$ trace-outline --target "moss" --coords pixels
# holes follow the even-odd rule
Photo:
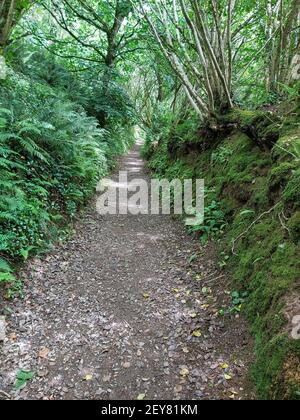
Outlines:
[[[285,203],[289,208],[296,209],[300,207],[300,187],[299,189],[300,183],[300,169],[298,169],[298,170],[294,172],[284,191],[283,192],[282,197]]]
[[[233,122],[239,123],[240,126],[245,126],[252,125],[259,119],[263,118],[265,114],[263,111],[254,111],[238,109],[235,109],[223,116],[219,117],[219,120],[223,123],[235,123]]]
[[[274,160],[279,160],[284,161],[289,160],[297,158],[299,165],[300,153],[300,129],[295,127],[296,124],[299,128],[299,122],[293,125],[292,129],[289,129],[285,126],[283,127],[281,136],[279,140],[275,146],[272,151],[272,156]]]
[[[257,361],[251,372],[253,379],[256,384],[259,396],[263,399],[276,399],[281,398],[284,391],[281,387],[280,374],[283,368],[284,362],[287,356],[288,341],[287,337],[281,335],[273,337],[271,341],[266,341],[263,339],[263,335],[258,335],[256,341],[256,347]]]
[[[298,242],[300,241],[300,211],[298,211],[292,215],[287,224],[287,226],[291,234],[293,241],[297,243]]]
[[[271,169],[268,182],[269,183],[269,187],[270,189],[274,189],[278,187],[281,187],[285,185],[289,179],[292,173],[292,172],[296,167],[296,163],[294,162],[283,162]]]
[[[205,179],[209,200],[217,200],[228,221],[228,228],[223,238],[219,243],[220,251],[230,253],[233,239],[243,235],[236,244],[235,254],[229,259],[228,267],[233,276],[234,288],[249,291],[245,312],[251,324],[251,329],[256,341],[256,351],[257,361],[251,370],[260,398],[283,398],[296,399],[300,388],[298,373],[294,375],[296,363],[300,357],[300,344],[290,338],[286,331],[287,324],[285,298],[296,286],[300,276],[300,247],[299,243],[300,225],[300,173],[299,164],[294,155],[280,148],[288,146],[288,151],[292,150],[298,138],[298,130],[279,126],[278,119],[272,120],[264,112],[234,110],[228,116],[222,116],[220,121],[226,125],[236,121],[243,131],[235,130],[216,145],[201,151],[192,150],[176,158],[168,153],[168,138],[157,149],[151,161],[151,166],[159,173],[169,177],[189,177]],[[283,137],[278,140],[278,146],[274,146],[272,152],[260,148],[259,141],[255,141],[245,134],[245,127],[253,126],[256,135],[269,135],[275,129],[281,131]],[[271,208],[277,202],[281,203],[275,210],[265,215],[249,229],[250,224]],[[282,220],[282,213],[289,220]],[[230,157],[223,160],[224,154]],[[287,230],[281,223],[286,223]]]
[[[228,114],[220,117],[220,121],[224,124],[236,124],[240,130],[244,133],[262,149],[271,149],[280,137],[280,133],[282,126],[282,121],[279,115],[272,114],[264,111],[254,111],[235,109]]]
[[[264,177],[257,177],[255,180],[255,184],[253,190],[253,192],[249,201],[250,208],[251,207],[252,207],[256,209],[266,208],[266,207],[270,206],[270,201],[268,184],[267,186],[266,182],[266,178]]]
[[[227,197],[221,201],[221,207],[227,219],[230,219],[234,216],[235,210],[239,208],[240,206],[239,202],[232,197]]]
[[[221,197],[219,198],[232,198],[236,200],[241,204],[246,204],[249,200],[251,196],[252,184],[252,177],[248,176],[250,177],[245,177],[240,181],[235,181],[231,180],[224,183],[222,190]]]

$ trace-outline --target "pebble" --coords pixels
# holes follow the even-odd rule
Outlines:
[[[5,340],[6,338],[6,318],[2,316],[0,318],[0,342]]]

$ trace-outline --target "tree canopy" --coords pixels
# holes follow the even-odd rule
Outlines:
[[[92,75],[101,73],[103,95],[116,74],[124,79],[126,88],[130,90],[134,83],[132,76],[140,77],[146,68],[147,77],[151,77],[159,91],[155,98],[162,98],[162,90],[167,95],[173,95],[178,89],[184,91],[189,103],[200,116],[212,115],[241,104],[254,106],[273,101],[283,96],[298,78],[299,44],[299,12],[300,0],[223,0],[219,1],[173,0],[156,1],[116,0],[111,1],[75,0],[50,0],[28,1],[7,0],[2,3],[0,11],[1,30],[0,45],[8,50],[19,47],[47,52],[62,65],[78,74],[83,71]],[[169,76],[174,82],[168,83]]]

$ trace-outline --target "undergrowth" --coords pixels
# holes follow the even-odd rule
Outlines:
[[[216,134],[208,140],[200,127],[192,132],[182,130],[189,125],[183,122],[181,127],[176,127],[175,132],[180,131],[181,142],[171,126],[169,133],[149,132],[143,152],[149,159],[149,167],[161,177],[205,179],[206,189],[206,215],[203,223],[195,228],[203,244],[210,238],[216,240],[222,262],[219,266],[231,270],[236,296],[248,296],[243,306],[256,342],[256,362],[251,371],[259,396],[264,399],[300,399],[300,377],[298,369],[300,362],[300,342],[291,338],[293,317],[300,314],[300,306],[293,301],[295,293],[299,293],[300,264],[300,162],[298,153],[300,140],[299,114],[291,113],[286,117],[267,114],[261,111],[245,111],[239,110],[222,117],[220,125],[228,124],[231,128],[229,133]]]
[[[133,140],[132,124],[134,118],[125,111],[123,121],[119,115],[110,115],[110,122],[105,129],[100,128],[97,119],[93,115],[92,101],[82,96],[75,102],[74,90],[78,89],[84,81],[78,81],[72,86],[73,76],[59,66],[52,63],[52,73],[41,72],[41,66],[35,66],[37,57],[33,57],[34,63],[26,61],[26,66],[15,63],[15,69],[10,69],[6,80],[0,82],[0,276],[0,282],[13,284],[15,280],[13,267],[33,255],[47,249],[50,244],[63,236],[68,228],[68,223],[87,202],[94,192],[98,180],[104,176],[113,164],[116,156],[125,152]],[[65,83],[68,76],[71,80],[69,84]],[[33,75],[27,74],[34,69]],[[95,116],[100,109],[95,109]]]

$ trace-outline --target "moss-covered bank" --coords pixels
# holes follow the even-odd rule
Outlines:
[[[170,178],[205,178],[207,190],[206,204],[216,199],[226,218],[228,226],[218,242],[220,253],[230,256],[227,268],[232,272],[234,282],[233,287],[249,293],[245,307],[256,342],[256,363],[252,370],[251,374],[256,384],[259,397],[265,399],[300,399],[300,340],[292,339],[293,320],[296,315],[300,315],[300,159],[299,152],[300,141],[299,109],[289,109],[288,118],[273,114],[261,112],[234,111],[207,127],[193,128],[198,126],[190,121],[179,122],[167,135],[161,136],[159,130],[146,141],[145,152],[149,160],[149,165],[158,175]]]

